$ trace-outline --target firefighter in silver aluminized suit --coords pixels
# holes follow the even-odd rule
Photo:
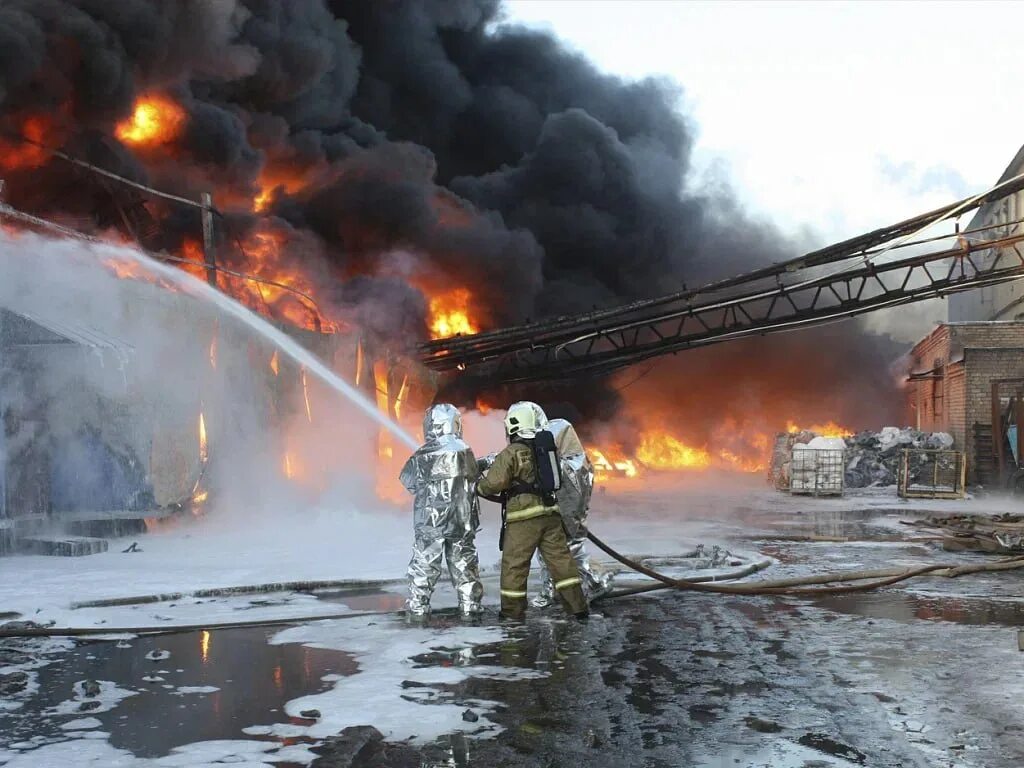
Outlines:
[[[585,547],[587,514],[594,484],[594,469],[573,426],[564,419],[554,419],[547,422],[546,428],[554,437],[561,465],[562,485],[556,496],[570,551],[577,565],[584,593],[589,600],[610,590],[612,574],[591,561]],[[541,590],[531,603],[536,607],[544,607],[554,602],[554,585],[542,559],[540,565]]]
[[[474,488],[478,475],[477,463],[472,451],[462,438],[462,418],[457,408],[450,404],[437,404],[426,410],[423,423],[424,443],[407,461],[400,474],[400,481],[414,497],[414,548],[408,571],[409,583],[408,613],[421,618],[429,615],[431,594],[441,573],[442,558],[446,561],[449,574],[458,596],[460,612],[466,617],[481,612],[482,590],[475,539],[479,524],[479,504]]]

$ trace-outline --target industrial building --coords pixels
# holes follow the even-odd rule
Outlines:
[[[997,478],[992,430],[993,416],[992,396],[993,382],[1020,379],[1024,383],[1024,321],[960,321],[941,324],[911,351],[911,370],[908,382],[909,422],[918,429],[930,432],[947,432],[954,437],[956,447],[964,452],[967,460],[969,482],[991,485]]]
[[[1018,389],[1024,386],[1024,285],[1018,280],[953,294],[948,298],[948,322],[940,324],[911,350],[907,394],[908,422],[921,430],[949,432],[954,438],[956,447],[966,455],[968,482],[990,486],[1006,482],[1007,467],[1014,453],[1006,442],[1005,427],[1015,420],[1008,410],[1014,408]],[[967,247],[976,240],[1008,237],[1019,234],[1024,216],[1024,193],[1019,191],[981,206],[966,228],[961,242]],[[1024,172],[1024,150],[1023,146],[998,181],[1005,182]],[[998,257],[994,251],[970,251],[971,257],[981,264],[990,264]],[[993,422],[998,428],[993,436]]]

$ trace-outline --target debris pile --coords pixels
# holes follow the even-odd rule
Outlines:
[[[999,515],[956,515],[932,517],[915,521],[902,521],[907,525],[926,530],[937,530],[942,536],[943,549],[950,551],[978,551],[1009,555],[1024,555],[1024,516],[1008,513]]]
[[[910,428],[885,427],[879,432],[863,431],[845,440],[847,446],[845,479],[847,487],[858,488],[896,485],[904,449],[951,450],[954,442],[952,436],[944,432],[930,433]],[[909,476],[915,477],[927,462],[926,458],[919,454],[910,454]]]
[[[845,448],[845,488],[862,488],[896,485],[898,478],[904,449],[950,450],[953,446],[953,437],[945,432],[929,433],[910,428],[886,427],[879,432],[864,431],[845,438],[827,438],[807,430],[777,435],[773,449],[769,473],[770,482],[779,490],[790,490],[793,479],[793,452],[811,449],[828,449]],[[924,456],[911,454],[909,473],[913,478],[928,460]]]

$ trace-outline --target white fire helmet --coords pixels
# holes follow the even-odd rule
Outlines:
[[[512,404],[509,408],[504,423],[507,438],[520,437],[526,439],[531,439],[535,437],[537,431],[546,428],[548,421],[546,414],[540,406],[530,401],[522,401]]]

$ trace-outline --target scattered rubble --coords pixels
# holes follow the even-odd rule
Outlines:
[[[997,515],[954,515],[934,517],[904,523],[920,529],[935,530],[941,532],[943,549],[950,551],[978,551],[1011,555],[1019,555],[1024,553],[1024,515],[1006,513]]]
[[[21,692],[25,690],[29,682],[29,675],[25,672],[21,671],[17,671],[9,674],[0,674],[0,696],[10,696]]]
[[[168,659],[171,655],[169,651],[163,650],[153,650],[146,654],[145,658],[151,661],[160,661]]]

